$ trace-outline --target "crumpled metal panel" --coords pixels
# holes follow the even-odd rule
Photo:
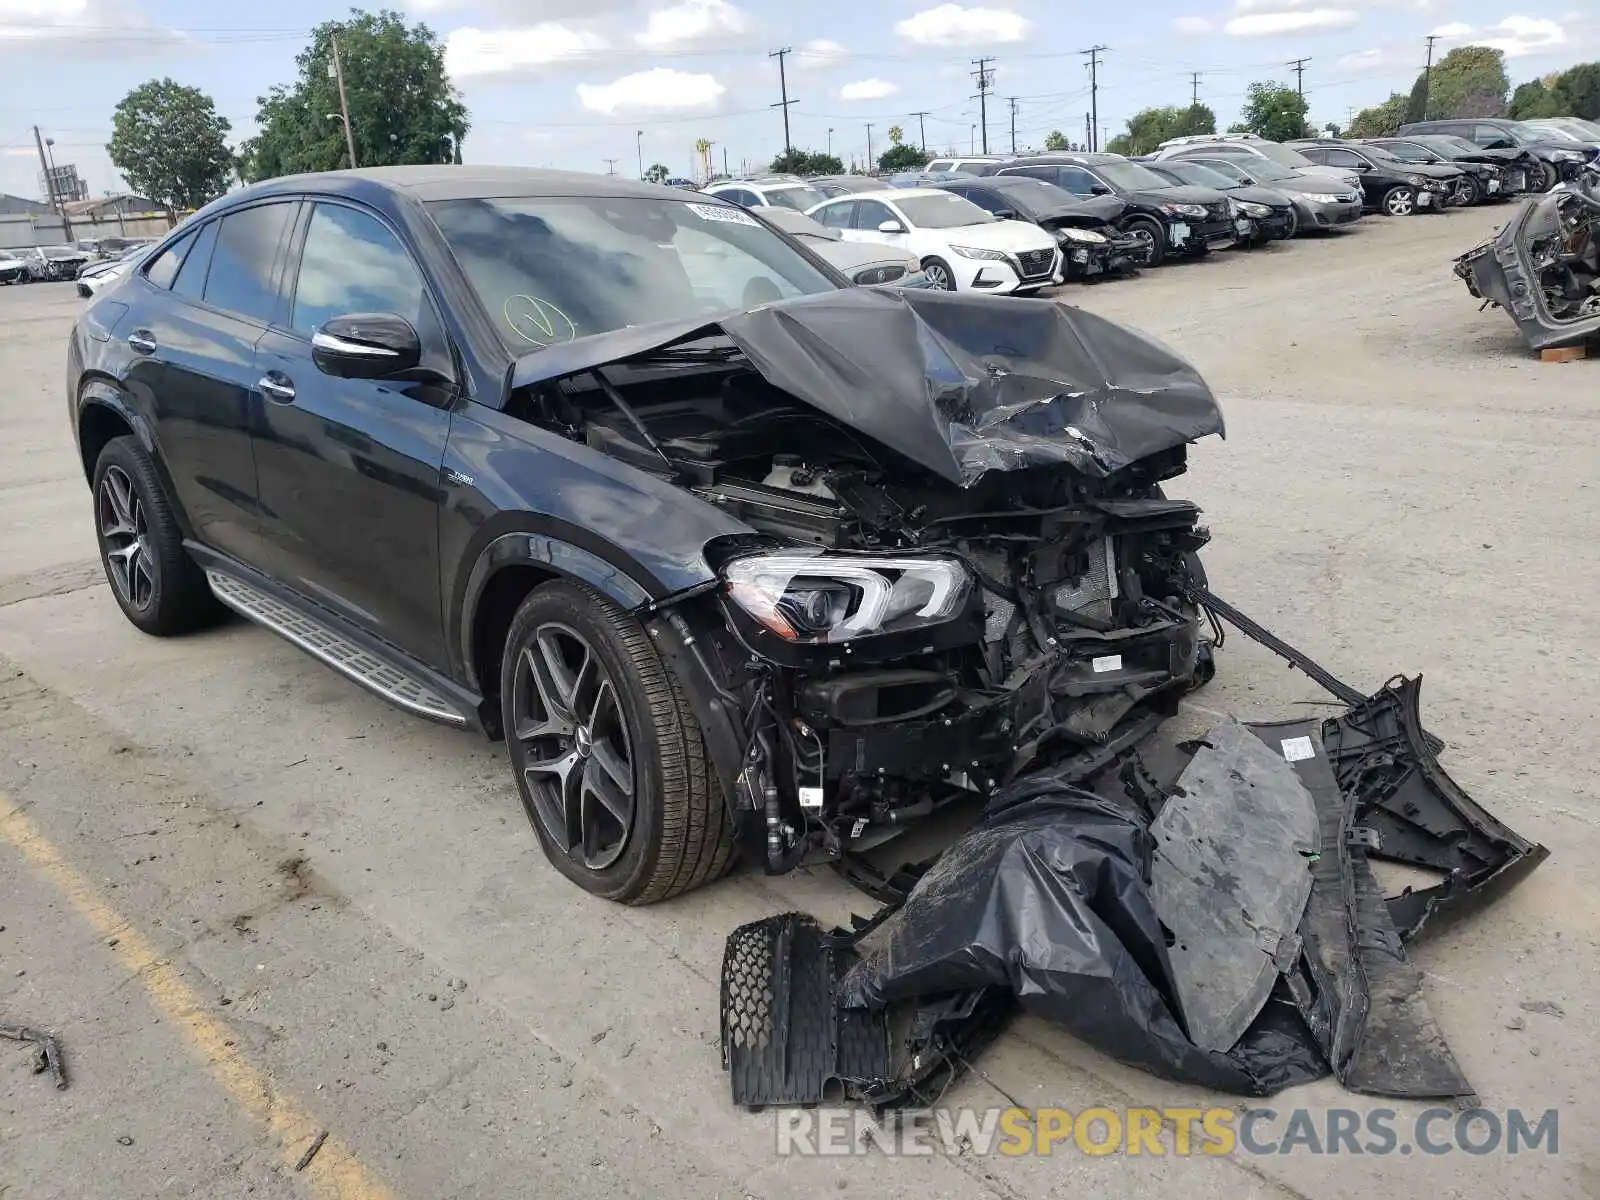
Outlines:
[[[1151,883],[1152,904],[1174,939],[1167,952],[1183,1018],[1193,1042],[1207,1049],[1226,1052],[1239,1040],[1266,1002],[1278,975],[1292,964],[1300,953],[1297,929],[1311,892],[1312,879],[1307,860],[1320,848],[1314,802],[1288,762],[1238,723],[1228,719],[1212,728],[1150,828],[1156,844]]]

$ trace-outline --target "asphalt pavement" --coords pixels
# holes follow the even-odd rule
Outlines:
[[[1167,267],[1134,280],[1060,290],[1059,298],[1142,327],[1191,357],[1222,396],[1229,432],[1192,450],[1190,474],[1167,488],[1202,503],[1215,540],[1206,557],[1214,590],[1364,689],[1400,672],[1425,675],[1424,712],[1454,776],[1504,821],[1554,854],[1520,889],[1483,915],[1415,949],[1439,1023],[1489,1110],[1560,1111],[1558,1153],[1106,1155],[779,1158],[772,1116],[733,1108],[716,1046],[722,940],[740,922],[797,907],[834,921],[872,906],[825,870],[771,880],[744,872],[674,903],[634,911],[586,897],[541,860],[498,746],[405,717],[263,630],[238,621],[197,637],[156,641],[121,618],[96,563],[89,498],[67,424],[64,338],[82,304],[68,284],[0,288],[0,1021],[52,1028],[67,1048],[68,1090],[30,1073],[28,1049],[0,1040],[0,1198],[171,1197],[810,1197],[1141,1196],[1579,1198],[1600,1195],[1592,1090],[1600,1009],[1600,825],[1595,804],[1600,627],[1590,611],[1600,579],[1600,362],[1546,365],[1526,356],[1504,314],[1477,311],[1448,264],[1505,218],[1503,207],[1364,223],[1347,233]],[[1127,1069],[1040,1022],[1019,1020],[945,1103],[1109,1108],[1237,1103]],[[1326,699],[1303,678],[1235,636],[1187,719],[1299,717]],[[1272,1108],[1419,1109],[1350,1095],[1329,1080],[1274,1097]]]

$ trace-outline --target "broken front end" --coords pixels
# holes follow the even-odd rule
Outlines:
[[[1496,236],[1456,259],[1454,270],[1473,296],[1505,310],[1516,324],[1527,346],[1537,350],[1581,341],[1600,332],[1600,174],[1589,168],[1581,180],[1528,200]]]
[[[529,415],[637,468],[662,474],[745,529],[706,545],[707,583],[650,605],[641,615],[691,698],[747,856],[777,873],[809,861],[837,861],[963,795],[986,795],[1044,759],[1087,773],[1150,733],[1212,669],[1203,613],[1191,599],[1207,534],[1195,504],[1165,497],[1161,486],[1185,471],[1187,442],[1223,429],[1215,399],[1187,362],[1138,333],[1060,305],[859,289],[762,306],[533,387]]]

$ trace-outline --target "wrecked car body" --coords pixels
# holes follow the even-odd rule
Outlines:
[[[1560,185],[1544,194],[1527,199],[1495,236],[1455,260],[1454,271],[1474,297],[1507,311],[1529,349],[1537,350],[1579,342],[1600,333],[1600,172],[1590,166],[1576,183]]]
[[[1161,485],[1184,472],[1187,443],[1224,429],[1218,403],[1192,367],[1157,342],[1091,314],[1061,306],[933,293],[854,290],[814,296],[725,316],[622,331],[526,356],[512,377],[528,416],[631,466],[675,482],[712,513],[743,528],[707,542],[703,579],[644,607],[645,623],[690,694],[746,853],[773,873],[841,857],[961,796],[990,794],[1040,759],[1091,761],[1140,740],[1212,671],[1202,611],[1188,596],[1207,535],[1194,504],[1165,497]]]

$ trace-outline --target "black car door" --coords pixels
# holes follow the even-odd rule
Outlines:
[[[440,469],[449,429],[454,367],[445,335],[421,270],[398,233],[373,212],[344,203],[318,200],[303,215],[290,259],[287,316],[264,335],[257,349],[262,393],[254,444],[260,482],[263,530],[276,578],[432,666],[445,669],[437,543]],[[422,343],[424,371],[404,380],[343,378],[322,372],[313,360],[312,335],[331,317],[373,312],[398,313],[415,327]]]
[[[252,566],[262,566],[257,480],[249,429],[255,382],[255,345],[279,306],[278,276],[282,249],[299,202],[279,201],[234,210],[199,227],[153,260],[142,279],[118,293],[131,307],[117,328],[132,354],[124,382],[150,417],[160,455],[194,536],[203,544]]]

